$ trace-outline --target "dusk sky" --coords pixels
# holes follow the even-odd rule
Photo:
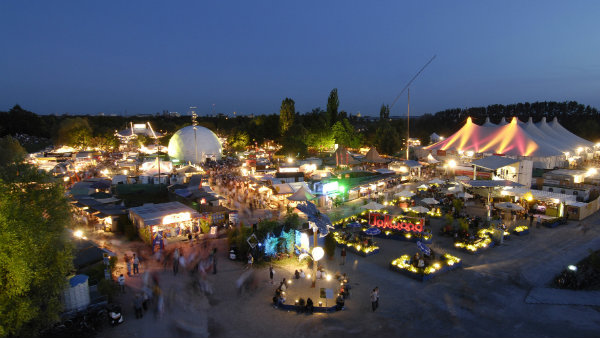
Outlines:
[[[600,1],[515,1],[505,2],[459,1],[322,1],[0,1],[0,39],[3,49],[0,55],[0,110],[8,110],[16,103],[36,113],[153,113],[165,110],[186,113],[189,106],[196,106],[202,115],[210,112],[214,103],[216,113],[277,113],[283,97],[294,98],[299,113],[325,106],[330,89],[338,88],[341,109],[353,114],[376,115],[382,103],[390,104],[413,75],[435,54],[436,58],[411,87],[411,114],[434,113],[443,109],[523,102],[574,100],[600,108]],[[392,109],[391,115],[406,115],[406,93]]]

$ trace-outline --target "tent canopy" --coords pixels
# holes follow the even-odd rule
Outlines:
[[[471,151],[479,153],[501,154],[511,156],[543,157],[560,156],[569,149],[573,152],[580,147],[589,147],[593,144],[571,133],[559,124],[557,120],[548,125],[544,117],[537,125],[520,123],[514,116],[509,124],[504,119],[497,125],[490,123],[489,119],[481,126],[473,123],[470,116],[463,127],[454,134],[446,139],[425,148],[429,150],[444,150]]]
[[[299,189],[293,194],[287,198],[288,200],[295,201],[306,201],[311,200],[315,198],[315,196],[310,193],[306,187],[303,186]]]

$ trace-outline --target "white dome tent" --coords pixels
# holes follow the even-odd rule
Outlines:
[[[169,156],[182,162],[201,163],[208,158],[215,160],[221,159],[222,153],[222,147],[221,143],[215,134],[210,130],[201,126],[187,126],[177,131],[170,139],[168,147],[168,152]]]

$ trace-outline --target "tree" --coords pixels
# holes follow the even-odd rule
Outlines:
[[[390,109],[389,105],[385,105],[383,103],[380,109],[380,120],[385,120],[389,119],[390,111]]]
[[[347,119],[344,119],[335,123],[332,128],[333,135],[336,143],[350,148],[357,148],[361,146],[362,142],[362,136],[356,132],[354,128]]]
[[[392,155],[396,153],[399,149],[401,145],[400,136],[397,131],[387,120],[380,121],[380,125],[375,134],[375,144],[378,150],[383,154]]]
[[[333,88],[335,89],[332,89],[328,98],[327,107],[327,113],[328,123],[330,126],[337,122],[338,120],[338,115],[339,101],[338,97],[337,88]]]
[[[57,143],[61,145],[67,145],[76,148],[84,148],[88,146],[92,134],[92,130],[87,119],[79,117],[74,118],[68,118],[62,121],[58,130]]]
[[[0,139],[0,166],[5,166],[10,164],[19,162],[23,160],[27,154],[26,150],[20,145],[19,141],[14,138],[10,136],[6,136]]]
[[[59,182],[54,181],[46,174],[27,164],[13,164],[0,168],[0,286],[0,336],[36,336],[40,329],[57,320],[61,306],[60,295],[67,285],[66,276],[72,269],[72,248],[65,232],[65,226],[70,224],[71,216],[68,202],[64,195],[64,190]]]
[[[294,123],[295,111],[295,102],[290,98],[285,98],[282,102],[280,110],[279,124],[280,128],[280,135],[284,135]]]
[[[232,150],[236,151],[240,151],[244,150],[248,146],[250,141],[248,133],[244,131],[240,130],[234,130],[230,135],[227,140],[227,143]]]

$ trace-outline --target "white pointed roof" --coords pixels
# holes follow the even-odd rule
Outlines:
[[[559,123],[557,117],[553,117],[555,118],[548,124],[557,134],[562,135],[566,139],[572,144],[572,148],[576,149],[580,147],[593,147],[593,143],[582,138],[576,135],[565,128]]]
[[[552,148],[558,151],[563,152],[568,151],[569,148],[567,144],[561,143],[560,139],[555,138],[545,133],[538,128],[533,122],[532,118],[530,117],[527,123],[524,123],[523,128],[533,139],[535,139],[538,144],[544,144],[548,147]]]

